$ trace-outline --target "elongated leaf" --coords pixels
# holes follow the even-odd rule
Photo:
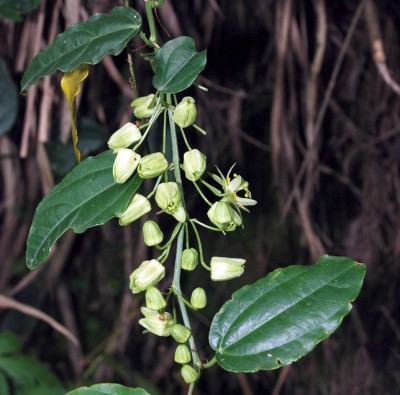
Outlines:
[[[0,123],[0,135],[8,131],[13,125],[15,123],[18,106],[17,89],[14,83],[10,77],[6,64],[3,59],[0,58]]]
[[[82,387],[67,393],[66,395],[102,395],[106,394],[111,395],[150,395],[148,392],[141,388],[130,388],[117,384],[101,383],[103,384],[96,384],[90,387]]]
[[[198,75],[205,67],[206,63],[206,51],[196,52],[194,40],[190,37],[179,37],[169,41],[163,45],[156,55],[154,60],[155,70],[155,74],[153,80],[153,84],[155,88],[165,93],[176,93],[184,90],[191,86]]]
[[[40,0],[0,0],[0,16],[16,21],[20,21],[22,18],[21,14],[29,12],[33,10],[38,7]]]
[[[130,198],[140,185],[142,180],[137,174],[124,184],[115,183],[112,173],[112,168],[115,156],[111,151],[107,151],[94,157],[87,158],[78,165],[56,186],[46,195],[36,210],[28,238],[27,247],[27,266],[32,269],[36,267],[46,259],[53,244],[67,229],[72,228],[77,233],[82,233],[88,228],[103,224],[123,211]]]
[[[233,294],[232,299],[225,303],[214,319],[210,331],[209,339],[212,347],[216,352],[217,361],[224,369],[235,372],[252,372],[262,369],[274,369],[292,363],[309,352],[321,341],[334,332],[351,309],[351,302],[356,298],[360,290],[365,272],[365,265],[345,257],[322,256],[314,266],[292,266],[282,269],[278,269],[251,285],[245,286]]]
[[[129,40],[138,33],[141,25],[141,17],[135,10],[129,7],[115,7],[108,15],[102,13],[96,14],[91,17],[85,22],[80,22],[69,27],[62,33],[59,34],[52,43],[35,57],[23,76],[21,84],[21,90],[24,91],[37,82],[41,77],[52,74],[58,69],[64,72],[70,71],[83,63],[96,64],[100,62],[106,54],[118,55],[124,48]]]

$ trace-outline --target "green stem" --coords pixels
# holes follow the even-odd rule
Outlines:
[[[198,192],[205,202],[206,202],[211,208],[212,204],[205,196],[198,185],[197,185],[196,181],[193,181],[193,183]]]
[[[171,289],[172,288],[175,293],[182,294],[180,282],[181,270],[181,259],[184,241],[184,228],[182,227],[179,233],[177,241],[177,245],[175,261],[174,275]],[[201,366],[201,362],[199,358],[193,336],[190,336],[189,341],[192,357],[193,363],[196,370],[199,370]],[[178,296],[178,302],[183,322],[186,327],[191,330],[191,326],[190,322],[184,301]]]
[[[153,14],[153,11],[151,6],[151,2],[145,0],[146,6],[146,12],[149,25],[150,33],[149,41],[153,44],[156,44],[157,40],[157,36],[156,31],[155,22]]]
[[[173,241],[176,237],[180,229],[183,224],[179,222],[178,222],[174,229],[172,234],[170,238],[167,243],[162,246],[157,247],[158,249],[163,250],[171,245]]]
[[[196,226],[192,219],[190,222],[190,224],[191,224],[195,234],[198,245],[199,252],[200,256],[200,261],[202,266],[206,269],[210,271],[211,271],[211,269],[204,261],[203,251],[202,246],[201,239]]]
[[[184,207],[185,207],[181,176],[179,162],[179,151],[175,124],[172,119],[173,112],[170,108],[168,112],[170,124],[171,141],[172,145],[173,159],[175,181],[178,185],[181,191],[182,198]],[[181,227],[178,236],[177,241],[174,274],[172,285],[172,288],[182,296],[180,281],[181,271],[181,260],[183,248],[185,232],[184,227]],[[191,336],[189,340],[192,356],[193,364],[196,369],[199,370],[201,366],[201,362],[199,358],[193,336]],[[184,325],[191,330],[191,325],[185,304],[182,299],[178,297],[178,302]],[[167,100],[171,100],[168,96]]]
[[[206,369],[211,367],[217,362],[215,354],[214,357],[208,362],[202,365],[203,369]]]

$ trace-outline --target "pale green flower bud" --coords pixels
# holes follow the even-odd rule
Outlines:
[[[194,289],[191,296],[190,301],[190,303],[195,310],[203,309],[206,306],[207,302],[207,297],[204,289],[200,287]]]
[[[120,225],[123,226],[127,225],[131,223],[145,214],[151,211],[151,205],[148,199],[142,195],[136,193],[132,198],[128,205],[122,213],[118,216]]]
[[[229,280],[241,276],[244,271],[245,259],[238,258],[216,257],[212,257],[210,265],[211,267],[211,279],[214,281],[220,281]]]
[[[151,117],[154,111],[154,108],[149,108],[149,107],[153,100],[154,96],[154,94],[149,94],[149,95],[141,97],[139,97],[132,101],[130,106],[134,108],[134,116],[140,119],[147,118]]]
[[[117,150],[122,148],[126,148],[136,142],[140,140],[142,136],[139,128],[133,123],[129,122],[112,134],[107,143],[109,148],[113,150]]]
[[[122,149],[118,150],[117,155],[114,161],[113,168],[113,176],[116,182],[122,184],[126,182],[130,177],[136,169],[139,163],[141,156],[132,150],[127,148]]]
[[[165,212],[172,215],[180,222],[186,222],[186,214],[182,202],[181,195],[178,184],[174,182],[168,182],[166,183],[161,183],[158,187],[155,195],[155,199],[158,206]]]
[[[193,248],[190,248],[183,250],[182,254],[181,263],[181,268],[185,270],[191,271],[195,269],[197,267],[198,263],[198,252]]]
[[[179,324],[174,324],[171,329],[171,335],[174,339],[176,341],[179,343],[183,343],[187,342],[191,335],[191,330],[183,325]]]
[[[163,240],[164,235],[163,234],[158,225],[158,224],[153,221],[149,220],[144,223],[143,227],[143,231],[144,243],[148,246],[154,246],[160,244]]]
[[[168,169],[169,165],[168,161],[166,160],[164,156],[161,152],[156,152],[158,153],[153,153],[145,156],[141,158],[139,164],[138,169],[138,173],[141,178],[148,179],[152,178],[157,177],[163,173],[164,171]]]
[[[181,373],[182,377],[187,384],[190,384],[196,382],[199,376],[197,372],[192,366],[188,365],[184,365],[181,369]]]
[[[179,344],[175,351],[174,358],[175,362],[179,363],[180,364],[185,364],[190,363],[191,359],[191,354],[189,348],[184,344]]]
[[[146,317],[139,320],[139,324],[146,328],[150,332],[156,335],[166,337],[170,335],[171,331],[171,327],[174,323],[173,318],[170,313],[166,312],[159,314],[158,312],[142,306],[141,310],[142,314]]]
[[[219,228],[225,231],[233,231],[236,227],[241,225],[242,221],[240,216],[232,206],[228,203],[224,201],[219,201],[214,203],[208,211],[207,214],[211,222]]]
[[[184,97],[180,103],[176,106],[173,117],[173,121],[178,125],[183,128],[185,128],[191,125],[195,122],[197,114],[196,106],[195,101],[192,97]]]
[[[193,149],[184,153],[183,170],[184,168],[186,178],[191,181],[195,181],[199,179],[203,174],[206,168],[206,156],[197,149]]]
[[[158,283],[165,275],[165,269],[163,265],[153,258],[152,260],[145,261],[135,270],[134,270],[130,276],[130,287],[131,291],[135,294],[144,291]]]
[[[157,311],[165,309],[165,308],[167,304],[162,294],[158,289],[154,287],[151,287],[146,290],[145,296],[146,304],[147,309],[148,308]]]

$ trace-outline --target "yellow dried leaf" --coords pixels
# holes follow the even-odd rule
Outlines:
[[[76,97],[80,91],[80,85],[83,80],[88,76],[89,70],[89,64],[84,63],[72,70],[65,73],[61,80],[61,87],[67,99],[69,105],[72,123],[72,137],[75,154],[79,163],[81,155],[78,146],[77,116],[76,101]]]

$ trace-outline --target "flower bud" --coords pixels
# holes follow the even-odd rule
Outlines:
[[[210,265],[211,267],[211,279],[214,281],[220,281],[229,280],[240,276],[244,271],[244,265],[246,261],[245,259],[237,258],[216,257],[212,257]]]
[[[191,296],[190,301],[191,306],[192,304],[193,309],[197,310],[202,309],[206,306],[207,302],[207,297],[204,289],[200,287],[194,289]]]
[[[139,163],[141,156],[132,150],[127,148],[123,148],[118,151],[113,166],[113,176],[116,182],[122,184],[126,182],[136,169]]]
[[[155,259],[151,259],[143,262],[136,270],[134,270],[130,276],[130,287],[131,291],[135,294],[144,291],[158,283],[165,275],[165,270],[164,266]]]
[[[146,317],[139,320],[139,324],[146,328],[150,332],[156,335],[166,337],[170,335],[171,331],[171,327],[174,323],[173,318],[170,313],[166,312],[159,314],[158,312],[142,306],[141,310],[142,314]]]
[[[152,310],[157,311],[165,309],[165,308],[167,304],[162,294],[158,289],[154,287],[151,287],[146,290],[145,297],[146,303],[146,307]]]
[[[197,149],[193,149],[184,153],[183,170],[184,168],[186,178],[191,181],[195,181],[199,179],[205,171],[206,167],[206,156]]]
[[[197,381],[198,377],[198,373],[197,372],[192,366],[188,365],[184,365],[181,369],[181,373],[182,377],[187,384],[191,384]]]
[[[158,225],[158,224],[153,221],[149,220],[144,223],[143,227],[143,231],[144,243],[148,246],[154,246],[160,244],[163,240],[164,235],[163,234]]]
[[[183,250],[182,254],[181,263],[181,268],[185,270],[191,271],[195,269],[197,267],[198,263],[198,252],[193,248],[188,248]]]
[[[148,199],[142,195],[135,193],[128,205],[122,213],[118,216],[120,225],[123,226],[127,225],[131,223],[145,214],[151,211],[151,205]]]
[[[147,118],[151,117],[154,111],[154,106],[153,108],[149,108],[149,107],[153,100],[154,96],[154,94],[149,94],[149,95],[141,97],[139,97],[132,101],[130,106],[134,108],[134,116],[140,119]]]
[[[174,358],[175,362],[182,364],[185,364],[190,363],[191,359],[191,354],[189,348],[184,344],[179,344],[175,351]]]
[[[107,143],[109,148],[113,150],[117,150],[122,148],[126,148],[136,142],[140,140],[142,136],[140,131],[138,127],[133,123],[129,122],[112,134]]]
[[[179,324],[174,324],[171,329],[171,335],[174,339],[176,341],[179,343],[183,343],[187,342],[191,335],[191,330],[183,325]]]
[[[150,154],[143,157],[140,160],[138,168],[138,173],[141,178],[148,179],[152,178],[157,177],[163,173],[169,167],[169,163],[161,152]]]
[[[155,195],[155,199],[158,206],[165,212],[172,215],[180,222],[186,222],[186,214],[182,204],[181,195],[178,184],[174,182],[168,182],[166,183],[161,183],[158,187]]]
[[[191,97],[184,97],[180,103],[176,107],[173,116],[173,121],[182,128],[186,128],[194,123],[197,115],[196,105],[195,104],[195,100]]]
[[[233,231],[236,227],[241,225],[242,221],[240,216],[232,206],[228,203],[224,201],[219,201],[214,203],[208,211],[207,214],[211,222],[219,228],[224,231]]]

